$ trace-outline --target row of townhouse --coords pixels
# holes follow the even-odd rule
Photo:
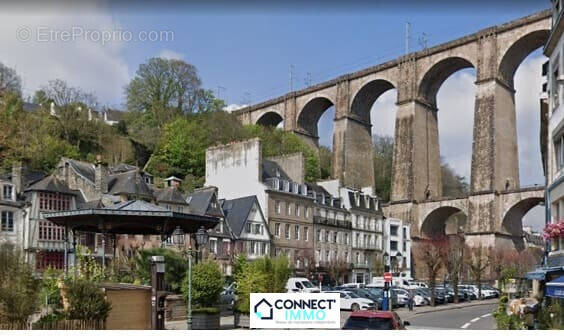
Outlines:
[[[263,158],[260,140],[253,139],[210,148],[206,152],[206,185],[218,187],[219,196],[226,199],[255,196],[264,213],[271,239],[272,255],[287,255],[294,266],[295,274],[326,281],[369,283],[374,274],[383,270],[384,256],[388,256],[393,271],[410,273],[411,266],[409,226],[396,219],[387,219],[383,216],[380,199],[371,193],[370,189],[357,190],[341,186],[339,179],[314,183],[305,183],[305,162],[302,154]],[[335,276],[335,269],[344,267],[346,271],[338,273],[338,279],[328,279]]]
[[[218,260],[225,274],[231,275],[232,255],[243,252],[251,259],[270,254],[270,235],[256,196],[239,199],[219,200],[217,188],[213,187],[202,188],[187,194],[179,191],[179,179],[172,177],[164,180],[164,186],[158,187],[154,184],[152,175],[135,166],[120,164],[110,167],[100,160],[94,164],[66,158],[62,158],[54,171],[49,175],[29,171],[20,165],[15,165],[10,173],[0,176],[0,242],[7,242],[18,245],[27,260],[39,272],[48,267],[65,268],[66,254],[73,255],[74,242],[87,248],[100,259],[103,253],[109,258],[115,255],[133,255],[137,249],[167,246],[167,238],[149,235],[130,235],[104,236],[106,243],[102,243],[102,234],[77,232],[65,232],[64,228],[54,225],[42,217],[44,213],[49,212],[82,209],[110,207],[136,200],[152,203],[151,207],[178,212],[219,217],[220,221],[214,229],[209,230],[209,241],[203,252]],[[186,239],[186,249],[193,245],[193,241]]]
[[[398,220],[383,218],[380,200],[368,190],[357,190],[340,186],[338,179],[315,184],[304,181],[305,163],[302,154],[263,159],[259,140],[253,140],[211,148],[206,152],[206,187],[184,194],[179,187],[181,180],[175,177],[166,178],[161,186],[156,186],[152,175],[135,166],[124,164],[109,166],[99,159],[95,164],[62,158],[54,171],[49,176],[29,171],[16,164],[10,174],[0,176],[0,205],[1,221],[0,240],[7,240],[21,247],[27,259],[39,271],[49,266],[63,269],[65,262],[65,253],[73,253],[73,241],[88,248],[95,256],[133,255],[137,249],[170,246],[166,237],[135,235],[106,236],[104,245],[101,234],[67,232],[42,218],[45,212],[110,207],[134,200],[149,202],[154,206],[177,212],[220,217],[219,224],[209,232],[209,244],[203,249],[205,254],[218,260],[225,274],[230,275],[234,255],[244,253],[250,260],[263,256],[287,255],[294,266],[295,274],[327,281],[337,275],[339,282],[368,282],[381,266],[383,255],[389,255],[393,271],[410,271],[409,227]],[[186,239],[186,248],[194,244],[190,239]],[[335,276],[335,269],[341,270]]]

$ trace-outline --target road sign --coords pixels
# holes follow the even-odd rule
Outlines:
[[[387,282],[392,282],[392,273],[388,272],[384,274],[384,281]]]

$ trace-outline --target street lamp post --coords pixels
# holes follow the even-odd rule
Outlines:
[[[198,251],[200,246],[207,244],[208,239],[208,235],[206,230],[202,227],[195,233],[196,239],[196,249],[193,251],[191,247],[189,250],[184,250],[188,257],[188,289],[187,312],[187,329],[190,330],[192,329],[192,260],[193,254],[198,258]],[[178,226],[174,231],[172,235],[173,244],[180,249],[184,249],[185,240],[185,236],[183,230]]]
[[[384,286],[383,310],[390,310],[391,306],[390,297],[389,285],[390,285],[388,281],[385,281]],[[389,255],[386,251],[383,255],[384,267],[384,272],[387,273],[390,271],[389,260]]]

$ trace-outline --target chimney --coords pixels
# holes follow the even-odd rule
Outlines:
[[[103,194],[108,192],[108,167],[107,163],[103,162],[101,155],[96,155],[95,172],[95,190]]]
[[[174,176],[170,176],[169,178],[165,179],[165,187],[172,187],[176,189],[179,187],[182,180]]]
[[[17,195],[21,193],[22,192],[23,180],[23,170],[22,163],[20,162],[15,162],[12,167],[12,183],[14,184],[15,188],[15,194]]]

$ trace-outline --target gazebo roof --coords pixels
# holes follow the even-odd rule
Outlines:
[[[175,212],[141,200],[125,201],[107,208],[96,208],[44,213],[43,217],[57,225],[64,226],[69,230],[92,232],[103,232],[117,234],[143,234],[170,235],[176,227],[180,227],[185,233],[194,233],[201,227],[208,229],[215,227],[220,220],[215,217]]]

